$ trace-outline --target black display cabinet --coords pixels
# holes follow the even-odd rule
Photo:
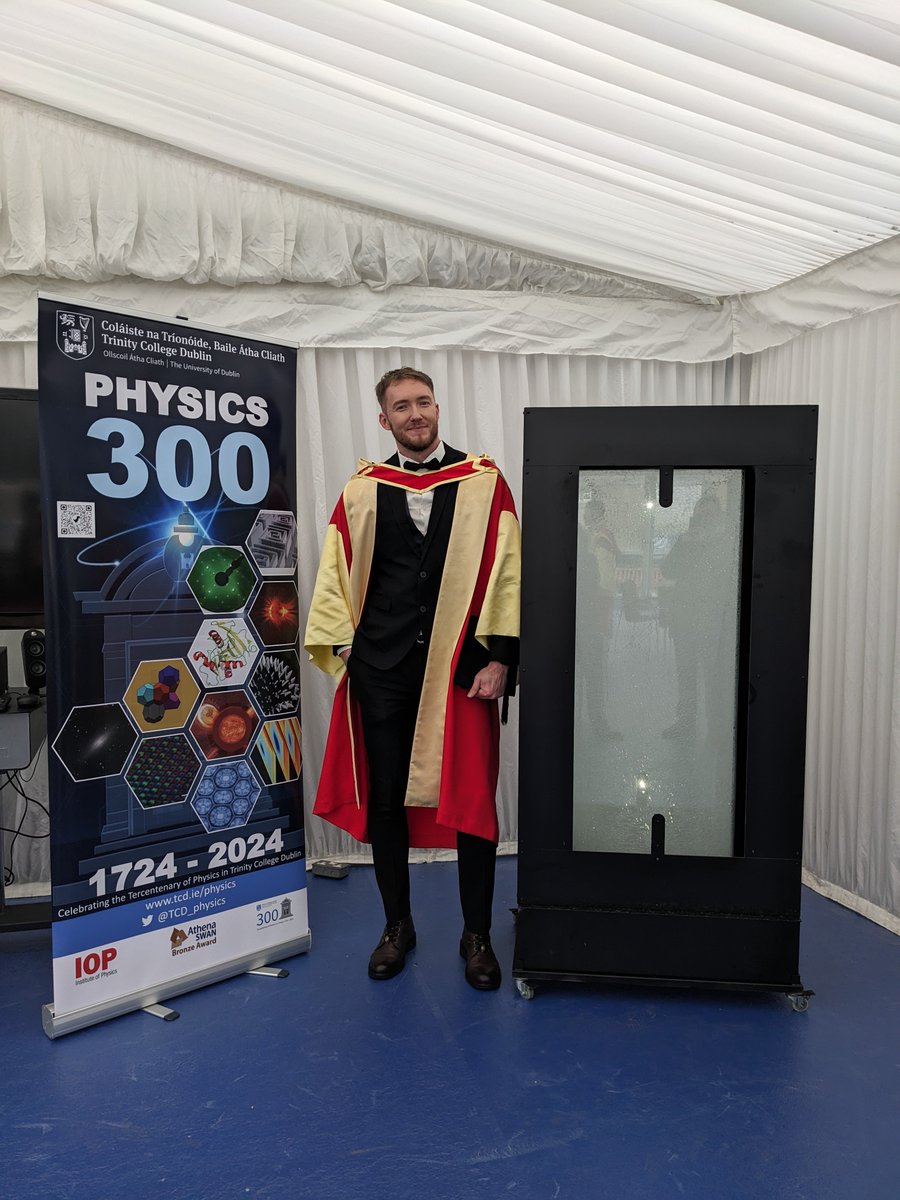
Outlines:
[[[520,729],[518,901],[513,975],[521,995],[529,997],[540,980],[614,981],[781,991],[802,1011],[809,1003],[798,970],[806,707],[817,416],[814,406],[527,409],[525,413],[523,517],[523,591]]]

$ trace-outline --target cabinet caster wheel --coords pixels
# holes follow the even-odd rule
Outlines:
[[[804,1012],[808,1010],[809,1006],[809,996],[804,994],[795,994],[789,996],[789,998],[794,1012]]]
[[[515,982],[516,989],[521,997],[526,1000],[530,1000],[534,998],[534,989],[532,985],[525,980],[518,978]]]

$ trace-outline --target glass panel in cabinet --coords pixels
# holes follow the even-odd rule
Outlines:
[[[676,470],[672,477],[672,505],[661,507],[658,470],[588,470],[580,473],[577,555],[573,832],[573,850],[648,853],[653,814],[664,815],[666,854],[731,856],[734,844],[736,722],[743,511],[743,471],[722,469]]]

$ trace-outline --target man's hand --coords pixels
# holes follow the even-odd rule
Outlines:
[[[341,649],[339,656],[342,660],[346,668],[347,663],[352,651],[352,647],[345,647],[342,651]]]
[[[496,662],[490,662],[475,675],[472,686],[467,694],[468,698],[477,698],[485,700],[497,700],[505,693],[508,669],[506,665]]]

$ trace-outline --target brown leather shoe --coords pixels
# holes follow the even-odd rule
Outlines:
[[[404,967],[406,954],[416,946],[416,934],[411,916],[399,921],[386,925],[381,940],[371,955],[368,966],[368,974],[371,979],[385,980],[396,976]]]
[[[460,954],[466,961],[465,977],[467,982],[473,987],[479,990],[495,990],[500,986],[501,980],[500,966],[492,948],[489,935],[476,934],[465,928],[460,943]]]

